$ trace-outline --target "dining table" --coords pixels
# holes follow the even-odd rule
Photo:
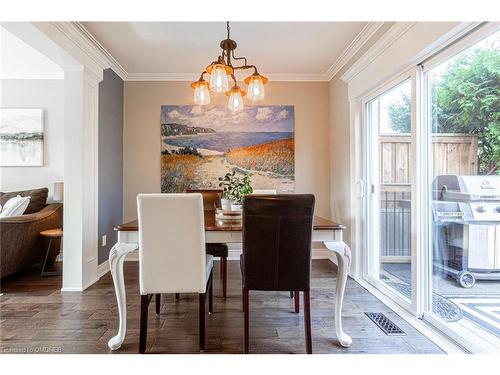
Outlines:
[[[339,343],[346,348],[352,344],[352,338],[342,330],[342,307],[348,271],[351,259],[351,253],[349,247],[343,242],[343,231],[346,226],[318,216],[313,217],[312,243],[323,243],[326,249],[336,256],[338,269],[336,287],[335,310],[335,330]],[[108,346],[112,351],[120,348],[126,336],[127,315],[126,292],[123,263],[128,254],[138,250],[139,234],[138,220],[134,220],[117,225],[114,229],[118,232],[118,242],[111,248],[109,256],[109,263],[115,290],[118,308],[119,327],[117,334],[108,341]],[[204,211],[205,243],[242,243],[243,231],[241,220],[222,221],[217,219],[215,211]]]

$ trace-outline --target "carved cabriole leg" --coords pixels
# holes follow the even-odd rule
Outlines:
[[[109,257],[109,263],[115,289],[119,314],[119,327],[117,335],[111,338],[108,342],[108,347],[112,350],[116,350],[120,348],[124,340],[126,332],[126,296],[123,272],[123,263],[126,255],[132,251],[137,250],[138,246],[136,244],[118,243],[111,249]]]
[[[352,343],[352,338],[343,331],[342,326],[342,308],[348,270],[350,266],[351,254],[349,247],[343,241],[334,241],[330,242],[324,242],[324,245],[336,255],[338,262],[338,270],[336,292],[335,321],[336,334],[340,344],[344,347],[349,347]]]

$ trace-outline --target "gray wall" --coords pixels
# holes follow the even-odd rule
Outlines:
[[[104,77],[99,86],[99,177],[99,186],[98,241],[99,245],[98,258],[99,264],[107,261],[110,249],[117,242],[117,234],[112,228],[122,222],[123,216],[123,93],[124,85],[123,80],[110,69],[106,69],[104,73]],[[107,235],[107,246],[102,246],[102,235]]]

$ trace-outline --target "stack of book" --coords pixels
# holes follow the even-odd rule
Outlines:
[[[230,211],[217,208],[215,214],[216,216],[216,220],[218,225],[222,225],[241,224],[242,216],[242,211]]]

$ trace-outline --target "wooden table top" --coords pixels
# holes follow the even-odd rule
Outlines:
[[[215,217],[215,211],[204,211],[205,229],[207,231],[242,231],[241,221],[234,224],[226,224],[222,225],[216,222]],[[314,216],[313,223],[313,230],[341,230],[346,229],[344,225],[336,223],[332,221],[318,216]],[[129,222],[117,225],[114,229],[116,231],[138,231],[138,220],[134,220]]]

